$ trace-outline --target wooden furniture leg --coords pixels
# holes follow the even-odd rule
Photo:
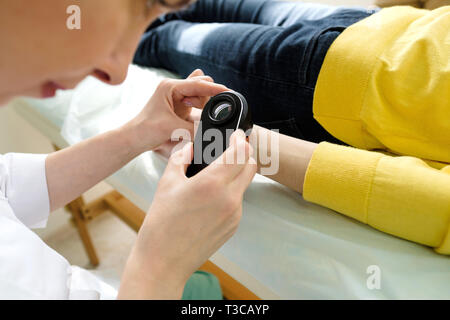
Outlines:
[[[209,260],[198,269],[214,274],[219,280],[223,295],[226,299],[231,300],[261,300],[260,298],[240,283],[233,278]]]
[[[66,208],[71,212],[74,222],[79,234],[88,256],[91,264],[96,267],[99,263],[99,260],[95,249],[90,235],[87,228],[87,221],[83,215],[83,208],[85,208],[85,204],[83,198],[79,197],[67,205]]]

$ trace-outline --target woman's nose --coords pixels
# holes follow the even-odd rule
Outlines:
[[[97,67],[92,73],[93,76],[106,83],[112,85],[116,85],[122,83],[126,78],[130,61],[123,59],[109,59]]]
[[[110,75],[106,72],[102,70],[98,69],[95,69],[93,72],[93,76],[102,81],[109,84],[111,80],[111,79]]]

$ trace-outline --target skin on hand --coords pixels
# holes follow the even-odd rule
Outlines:
[[[184,129],[189,131],[192,138],[194,131],[194,121],[197,116],[193,116],[193,108],[198,110],[203,108],[212,95],[213,96],[230,89],[220,84],[216,84],[211,77],[205,75],[201,70],[197,69],[186,80],[166,79],[161,82],[147,104],[139,114],[125,126],[135,128],[135,135],[132,140],[138,144],[134,147],[142,152],[158,148],[165,144],[173,146],[177,142],[171,143],[171,134],[177,129]]]
[[[139,232],[136,244],[128,260],[119,291],[119,299],[181,299],[183,288],[190,275],[224,244],[236,232],[242,213],[242,204],[243,194],[252,180],[256,172],[256,163],[252,157],[252,148],[245,139],[245,135],[240,129],[231,136],[229,148],[217,159],[194,177],[187,178],[185,174],[188,164],[192,161],[193,153],[192,143],[187,144],[184,148],[174,153],[171,157],[165,172],[160,182],[151,207]],[[240,164],[223,164],[225,159],[235,159],[238,150],[245,150],[245,161]]]

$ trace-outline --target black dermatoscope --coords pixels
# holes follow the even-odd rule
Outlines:
[[[186,176],[190,177],[193,176],[206,167],[223,153],[229,145],[229,139],[232,133],[238,129],[242,129],[248,136],[253,126],[251,118],[251,113],[244,96],[237,92],[233,91],[227,91],[219,94],[211,98],[205,106],[201,115],[201,121],[194,140],[194,158],[192,164],[188,167]],[[221,150],[213,149],[212,154],[205,154],[205,149],[207,150],[209,145],[215,142],[215,139],[222,139],[223,150]]]

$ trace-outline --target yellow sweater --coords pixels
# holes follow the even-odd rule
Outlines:
[[[335,41],[327,54],[318,79],[314,100],[314,116],[326,130],[339,139],[357,148],[321,143],[314,153],[308,168],[304,184],[304,199],[325,206],[370,225],[382,231],[435,248],[440,253],[450,255],[450,5],[431,11],[402,6],[385,9],[349,27]]]

